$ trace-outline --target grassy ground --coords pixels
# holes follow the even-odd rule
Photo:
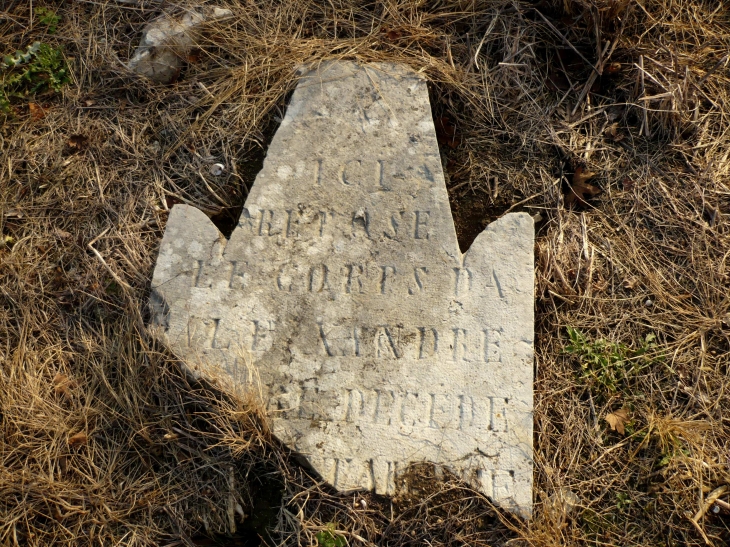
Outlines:
[[[255,544],[260,536],[270,543],[342,545],[722,545],[730,542],[727,486],[730,482],[730,270],[729,82],[730,16],[719,2],[694,0],[392,1],[381,3],[299,0],[220,1],[236,16],[209,28],[174,85],[153,85],[124,69],[145,23],[162,12],[180,13],[184,3],[85,1],[60,3],[7,0],[0,16],[0,54],[9,56],[2,69],[0,156],[0,545],[203,545],[202,536],[232,537],[227,544]],[[243,398],[186,380],[174,355],[150,338],[145,327],[149,281],[170,205],[192,202],[229,230],[261,163],[265,146],[283,112],[299,64],[327,58],[401,61],[427,74],[460,243],[465,248],[486,223],[508,210],[526,210],[538,216],[536,253],[535,518],[523,523],[493,509],[487,499],[454,480],[438,481],[427,466],[411,471],[411,489],[392,499],[332,492],[309,477],[268,433],[265,418]],[[208,165],[218,161],[228,166],[225,177],[208,177]]]

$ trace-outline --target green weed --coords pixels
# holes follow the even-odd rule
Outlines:
[[[567,330],[570,342],[564,349],[565,353],[576,355],[579,360],[581,368],[581,378],[593,388],[600,392],[615,393],[621,389],[625,382],[660,357],[652,356],[657,346],[655,342],[655,335],[650,333],[641,341],[638,348],[634,349],[624,344],[611,342],[601,339],[590,341],[585,334],[569,326]]]
[[[615,496],[616,502],[615,509],[611,508],[607,511],[599,513],[594,510],[589,508],[584,510],[580,516],[580,526],[587,539],[597,542],[604,542],[620,530],[625,527],[626,521],[631,518],[629,512],[634,503],[629,494],[624,492],[618,492]]]
[[[689,458],[690,454],[689,450],[682,447],[680,442],[678,440],[678,444],[669,448],[669,449],[662,454],[662,456],[658,462],[658,467],[663,467],[669,464],[672,460],[682,458]]]
[[[633,502],[628,493],[621,492],[617,492],[616,497],[617,501],[616,506],[619,511],[623,511],[629,508]]]
[[[325,530],[318,532],[315,537],[319,547],[346,547],[346,541],[344,537],[336,532],[336,527],[335,523],[328,523]]]
[[[605,535],[610,530],[614,528],[612,522],[604,516],[591,509],[587,509],[582,512],[580,520],[582,529],[587,538],[594,540],[597,540]]]
[[[0,65],[0,111],[9,113],[12,98],[26,98],[32,95],[48,92],[58,92],[66,84],[70,82],[69,71],[62,50],[40,42],[35,42],[23,51],[18,50],[12,55],[4,56]]]
[[[58,24],[60,23],[61,17],[57,15],[54,11],[48,8],[42,7],[38,7],[34,9],[34,13],[40,23],[48,27],[48,32],[52,34],[56,32]]]

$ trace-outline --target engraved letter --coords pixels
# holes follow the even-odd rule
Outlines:
[[[490,404],[490,423],[488,429],[497,432],[506,432],[508,428],[507,426],[506,413],[506,404],[508,403],[508,399],[501,397],[488,397]]]
[[[314,172],[314,180],[315,186],[321,186],[321,177],[322,159],[317,159],[316,161],[315,159]]]
[[[381,294],[386,294],[389,290],[391,284],[388,282],[389,278],[388,271],[389,269],[394,276],[396,273],[396,268],[393,266],[381,266],[382,272],[381,283],[380,281]]]
[[[245,288],[245,272],[241,271],[238,271],[238,261],[231,261],[231,270],[229,278],[228,289],[241,289]]]
[[[387,462],[388,466],[386,488],[385,494],[387,495],[395,493],[396,489],[395,483],[399,473],[398,466],[398,462]]]
[[[244,208],[240,216],[238,226],[245,229],[246,232],[254,233],[255,229],[255,218],[251,214],[248,209]]]
[[[286,238],[299,235],[292,228],[292,222],[293,210],[286,210],[287,216],[285,236]],[[295,223],[296,225],[296,220]]]
[[[467,395],[459,395],[459,429],[462,430],[466,429],[472,426],[474,421],[474,403],[472,397]]]
[[[514,484],[514,471],[494,470],[492,472],[492,482],[493,486],[492,499],[497,500],[504,500],[513,496]]]
[[[305,419],[314,419],[318,418],[320,414],[318,410],[320,407],[320,403],[319,388],[315,385],[305,385],[302,389],[302,395],[300,401],[298,412],[298,417]]]
[[[396,344],[393,336],[390,330],[387,326],[380,326],[376,334],[376,358],[400,358],[401,354]]]
[[[253,320],[253,333],[251,349],[253,351],[261,351],[267,349],[267,343],[272,342],[267,335],[275,329],[275,321],[263,321]]]
[[[354,356],[360,357],[360,345],[361,331],[360,327],[354,326],[352,333],[353,334],[352,338],[354,346]]]
[[[291,292],[292,286],[292,279],[289,274],[285,273],[285,269],[287,269],[288,264],[284,264],[280,269],[277,276],[277,286],[280,291]]]
[[[392,234],[384,230],[383,235],[389,239],[396,239],[398,235],[398,231],[401,224],[404,213],[403,211],[396,213],[391,215],[390,223],[392,230]]]
[[[320,237],[322,237],[324,233],[325,226],[327,222],[327,212],[325,211],[319,211],[320,225],[319,233]]]
[[[376,389],[376,395],[377,393],[373,423],[381,423],[387,425],[391,425],[393,407],[395,406],[395,395],[393,391]]]
[[[452,354],[452,360],[456,361],[460,360],[465,361],[471,361],[468,357],[467,332],[465,329],[459,328],[453,328],[452,330],[454,335],[453,339]]]
[[[362,265],[356,264],[347,265],[347,278],[345,288],[345,293],[350,294],[354,292],[359,293],[363,293],[363,284],[360,276],[364,273],[364,269]],[[353,282],[355,282],[357,286],[353,287]]]
[[[430,232],[428,227],[428,223],[430,215],[430,211],[415,211],[414,239],[429,239],[430,235]]]
[[[438,351],[438,331],[434,328],[418,327],[420,335],[419,359],[425,359],[434,356]]]
[[[323,324],[319,322],[319,327],[320,339],[326,352],[328,356],[332,357],[334,354],[332,350],[330,349],[330,345],[327,338],[327,335],[324,330]]]
[[[358,230],[362,230],[368,238],[370,235],[369,231],[370,225],[370,220],[369,215],[367,211],[363,209],[360,209],[354,213],[352,219],[352,235],[355,236],[358,234]]]
[[[205,285],[204,280],[208,278],[204,273],[204,268],[205,262],[202,260],[198,260],[196,269],[195,267],[194,283],[194,287],[199,288],[210,288],[212,285],[212,281],[208,281]]]
[[[400,412],[400,424],[410,427],[414,426],[421,416],[418,416],[422,406],[418,393],[406,392],[402,398]]]
[[[483,332],[483,358],[485,362],[501,362],[500,346],[501,334],[499,330],[491,329],[485,329]]]
[[[454,419],[453,414],[453,400],[452,395],[447,393],[448,394],[431,394],[431,401],[429,427],[438,429],[448,427],[453,427],[452,423]]]
[[[391,188],[385,185],[384,176],[384,160],[377,160],[378,166],[378,173],[379,189],[390,192]]]
[[[359,352],[359,335],[357,328],[353,328],[340,325],[334,325],[325,332],[323,324],[320,322],[320,338],[326,350],[328,356],[358,356]]]
[[[316,266],[312,266],[310,270],[309,281],[309,292],[321,292],[324,290],[329,290],[328,279],[328,275],[329,271],[327,266],[323,264]]]
[[[428,269],[425,267],[414,267],[414,275],[415,287],[411,286],[409,289],[409,294],[412,295],[425,291],[424,290],[423,280],[426,274],[428,274]]]
[[[212,335],[210,347],[214,349],[228,349],[230,346],[230,340],[224,345],[220,342],[219,337],[220,323],[220,319],[215,319],[211,320],[214,322],[213,334]]]
[[[493,276],[498,292],[500,298],[504,298],[503,290],[502,289],[501,284],[497,276],[496,272],[493,271]]]
[[[200,348],[227,349],[230,344],[230,342],[224,347],[217,338],[219,329],[220,318],[203,319],[192,317],[188,320],[187,331],[187,337],[188,347]]]
[[[268,236],[275,235],[278,231],[272,229],[274,218],[274,210],[260,210],[261,216],[258,231],[258,236]],[[265,220],[268,213],[269,219],[268,221]]]
[[[434,176],[432,172],[430,170],[427,165],[423,164],[419,170],[419,175],[424,178],[430,182],[434,182]]]
[[[361,160],[349,160],[345,162],[341,168],[340,179],[342,183],[346,186],[350,186],[354,183],[359,181],[354,181],[348,178],[347,174],[348,168],[351,164],[357,164],[357,167],[361,167],[362,163]]]
[[[453,268],[455,276],[454,295],[457,296],[462,296],[470,291],[472,284],[472,272],[466,268]]]
[[[364,414],[364,398],[362,392],[357,389],[353,389],[351,390],[347,390],[347,410],[345,420],[351,423],[359,420],[359,418]]]

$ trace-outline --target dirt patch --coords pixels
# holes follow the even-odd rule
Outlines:
[[[451,207],[459,245],[462,252],[466,252],[474,240],[484,229],[490,223],[502,216],[507,211],[511,209],[511,205],[505,203],[494,205],[486,196],[468,195],[451,197]]]

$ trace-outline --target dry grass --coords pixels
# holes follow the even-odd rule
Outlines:
[[[708,495],[727,502],[727,493],[716,489],[730,483],[730,299],[729,79],[730,17],[719,2],[694,0],[635,2],[608,0],[385,2],[282,0],[221,1],[236,17],[207,30],[199,51],[174,86],[151,85],[123,68],[146,22],[161,12],[185,10],[183,3],[84,1],[51,5],[62,18],[55,35],[30,17],[29,3],[10,0],[0,22],[0,53],[10,53],[37,40],[64,47],[74,79],[61,94],[19,100],[0,130],[0,337],[0,545],[190,545],[194,536],[254,530],[272,543],[317,544],[316,534],[332,522],[350,545],[722,545],[730,542],[730,511],[704,502]],[[180,201],[195,204],[225,225],[238,211],[261,163],[262,150],[282,114],[298,65],[327,58],[401,61],[425,72],[432,83],[432,98],[460,240],[465,246],[487,221],[512,208],[540,214],[536,251],[535,518],[526,524],[495,512],[486,499],[453,479],[437,480],[429,468],[413,470],[410,492],[390,501],[367,494],[336,494],[307,475],[270,436],[254,404],[184,378],[174,356],[151,340],[144,326],[149,281],[169,205]],[[591,349],[604,338],[604,354],[617,353],[630,359],[585,375],[577,353],[566,353],[568,326],[584,332]],[[601,192],[586,204],[568,197],[576,170],[591,171]],[[608,428],[605,415],[625,407],[630,420],[623,435]],[[227,176],[213,181],[206,165],[220,161],[228,166]],[[649,333],[657,338],[645,356],[634,355]],[[568,490],[578,497],[572,512],[558,501]]]

